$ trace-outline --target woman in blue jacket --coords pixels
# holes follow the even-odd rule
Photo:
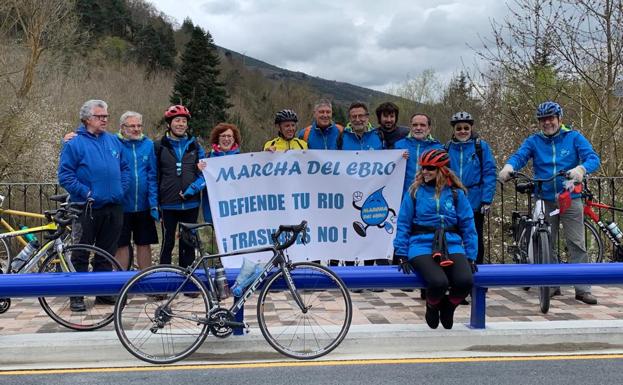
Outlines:
[[[395,254],[401,265],[400,269],[406,274],[417,271],[426,283],[426,323],[433,329],[437,328],[440,321],[445,329],[452,329],[454,311],[470,292],[473,284],[472,274],[476,269],[477,239],[471,206],[466,196],[465,189],[458,178],[448,167],[450,159],[448,153],[442,149],[434,149],[426,152],[419,159],[419,168],[414,181],[403,198],[397,224],[397,233],[394,243]]]
[[[484,248],[483,230],[484,226],[484,219],[489,210],[495,194],[497,177],[496,172],[496,163],[489,144],[480,138],[473,130],[474,118],[467,112],[457,112],[452,116],[450,121],[454,132],[451,140],[447,143],[446,148],[450,157],[450,166],[452,170],[459,178],[467,190],[467,196],[473,211],[476,229],[478,236],[478,254],[476,260],[477,264],[483,264]]]
[[[216,157],[239,154],[240,152],[241,138],[241,134],[236,125],[225,123],[218,123],[212,130],[210,134],[210,150],[207,154],[207,158]],[[199,188],[204,191],[202,198],[202,207],[204,222],[213,223],[213,221],[209,204],[208,194],[204,189],[205,185],[205,180]],[[206,167],[206,163],[200,162],[198,166],[201,171]]]

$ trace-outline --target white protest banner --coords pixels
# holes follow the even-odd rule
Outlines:
[[[293,261],[338,259],[343,260],[357,260],[386,258],[391,255],[404,178],[406,161],[402,157],[403,150],[385,150],[381,151],[299,151],[251,153],[205,159],[207,166],[204,171],[219,251],[223,253],[272,244],[270,236],[281,224],[292,225],[307,221],[306,246],[299,241],[287,251]],[[242,256],[223,258],[224,266],[241,266]],[[267,261],[268,254],[244,256],[254,261]]]

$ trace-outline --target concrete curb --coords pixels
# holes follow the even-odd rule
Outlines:
[[[470,329],[465,324],[458,324],[451,330],[431,330],[425,325],[353,325],[340,347],[321,359],[328,360],[400,358],[467,357],[561,354],[623,353],[623,320],[604,321],[499,322],[488,323],[488,328],[481,330]],[[43,334],[25,334],[0,337],[0,360],[3,370],[17,369],[84,368],[97,367],[150,366],[129,354],[118,340],[114,330],[84,333],[72,332]],[[244,336],[221,339],[209,337],[195,354],[180,364],[207,364],[258,361],[283,361],[290,360],[272,349],[264,339],[259,329],[252,329],[250,333]]]

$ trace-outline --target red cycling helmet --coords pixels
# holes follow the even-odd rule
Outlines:
[[[450,160],[448,153],[443,149],[434,149],[425,152],[420,156],[419,162],[420,166],[432,166],[440,168],[446,167],[449,164]]]
[[[185,106],[181,105],[173,105],[168,108],[165,112],[164,116],[165,120],[169,121],[178,116],[184,116],[188,119],[190,119],[191,115],[189,111]]]

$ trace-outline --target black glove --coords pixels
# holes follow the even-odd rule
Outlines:
[[[470,260],[469,262],[471,269],[473,275],[475,273],[478,272],[478,268],[476,262]]]
[[[404,274],[408,274],[415,273],[415,271],[412,265],[410,264],[407,256],[403,256],[397,255],[396,258],[399,264],[399,266],[398,271],[402,271]]]

